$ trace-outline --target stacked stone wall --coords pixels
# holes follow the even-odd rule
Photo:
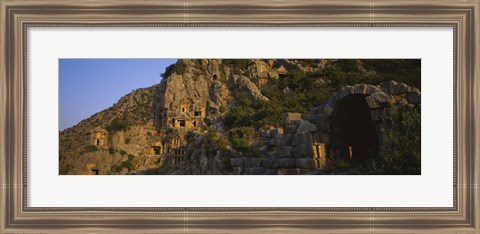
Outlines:
[[[277,174],[281,175],[312,174],[322,174],[322,168],[326,167],[329,160],[341,158],[348,154],[349,148],[341,145],[341,134],[337,134],[338,129],[335,125],[338,114],[338,104],[345,98],[351,95],[361,95],[368,105],[371,121],[375,124],[375,128],[379,141],[383,141],[382,125],[384,120],[388,118],[391,112],[403,108],[419,108],[421,101],[420,90],[391,80],[377,85],[358,84],[344,87],[331,96],[331,98],[322,105],[317,113],[282,113],[282,127],[262,130],[256,144],[260,153],[257,157],[246,157],[232,158],[230,162],[235,174],[264,175]]]

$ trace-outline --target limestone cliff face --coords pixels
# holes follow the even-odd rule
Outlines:
[[[240,95],[247,95],[253,101],[269,102],[268,98],[263,95],[260,88],[267,85],[269,81],[277,80],[286,75],[288,71],[293,69],[308,72],[316,72],[328,65],[327,60],[310,61],[312,63],[303,63],[299,60],[273,59],[268,60],[254,59],[245,60],[213,59],[192,60],[188,59],[182,59],[167,69],[155,95],[154,106],[154,124],[158,134],[159,150],[162,156],[160,165],[174,167],[165,173],[172,174],[215,174],[234,173],[230,163],[230,156],[237,154],[226,141],[226,130],[223,117],[231,107],[236,105]],[[186,160],[192,163],[183,164],[179,169],[178,165]],[[215,142],[213,146],[209,141]]]
[[[380,83],[368,80],[374,78],[376,71],[363,68],[362,63],[350,63],[350,73],[363,82],[346,85],[338,85],[337,70],[332,70],[336,62],[331,60],[245,59],[181,59],[166,69],[159,84],[148,88],[136,90],[122,98],[110,108],[97,113],[73,127],[60,132],[60,174],[216,174],[323,174],[329,159],[347,160],[363,156],[372,149],[377,150],[383,141],[383,121],[390,118],[390,113],[399,110],[421,109],[421,94],[419,89],[393,80]],[[302,95],[323,92],[325,96],[314,96],[315,102],[292,102],[297,106],[309,106],[300,110],[268,110],[266,115],[281,117],[281,124],[263,122],[259,125],[228,125],[229,114],[238,116],[234,110],[243,106],[242,99],[247,99],[251,106],[258,104],[279,107],[279,99],[291,98],[296,92]],[[308,81],[309,93],[299,88],[301,84],[299,80]],[[356,144],[363,137],[374,141]],[[288,79],[297,80],[297,87],[290,84]],[[245,111],[248,115],[261,118]],[[353,134],[360,131],[363,135]]]
[[[154,119],[156,130],[160,130],[176,125],[172,119],[182,107],[189,109],[197,109],[202,112],[201,115],[209,119],[213,119],[221,115],[222,110],[228,107],[237,94],[242,91],[246,92],[255,100],[269,100],[260,91],[256,85],[246,76],[242,70],[235,70],[225,64],[222,64],[222,60],[218,59],[188,60],[178,60],[185,68],[181,75],[174,72],[165,77],[161,82],[155,96],[155,106]]]
[[[60,168],[60,174],[133,174],[161,166],[167,158],[173,160],[183,160],[186,158],[165,157],[169,154],[182,155],[190,148],[186,147],[187,134],[194,132],[198,134],[203,123],[216,124],[218,129],[222,130],[222,122],[218,120],[233,102],[237,93],[246,92],[255,100],[269,100],[261,94],[259,89],[244,72],[226,64],[222,64],[222,60],[210,59],[202,60],[179,60],[179,64],[184,68],[182,72],[172,72],[164,77],[159,84],[148,88],[138,89],[123,97],[111,107],[95,114],[72,127],[59,132],[60,144],[59,150]],[[207,168],[212,168],[211,160],[207,160],[205,150],[198,150],[194,152],[203,163],[203,167],[195,167],[191,169],[191,173],[206,173]],[[181,125],[187,128],[183,130],[177,128]],[[254,59],[248,62],[255,64]]]
[[[59,140],[60,174],[125,174],[129,171],[142,170],[156,165],[155,159],[147,158],[150,141],[155,131],[152,121],[153,105],[153,96],[159,85],[154,85],[153,87],[138,89],[123,97],[111,107],[95,114],[72,127],[64,130],[59,133]]]

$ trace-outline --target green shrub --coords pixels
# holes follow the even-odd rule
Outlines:
[[[175,65],[175,69],[174,70],[177,74],[182,75],[186,72],[186,69],[187,67],[183,60],[179,59],[179,61],[178,59]]]
[[[114,154],[116,151],[113,147],[109,147],[108,150],[110,154]]]
[[[258,77],[254,77],[250,80],[258,87],[260,87],[259,80],[259,78]]]
[[[247,106],[235,106],[230,108],[224,117],[224,124],[228,127],[233,127],[250,126],[251,122],[250,117],[255,113],[254,109]]]
[[[222,63],[229,66],[238,68],[243,69],[247,67],[249,60],[247,59],[224,59],[223,58]]]
[[[228,143],[228,139],[225,137],[217,133],[216,129],[211,127],[207,127],[206,130],[207,131],[204,135],[203,142],[203,146],[208,150],[208,154],[213,156],[215,155],[217,150],[220,150],[221,152],[225,152],[227,151]]]
[[[271,80],[267,85],[263,86],[261,90],[263,95],[267,97],[270,101],[262,101],[258,100],[254,102],[250,96],[244,92],[240,92],[236,97],[236,105],[230,107],[224,117],[224,123],[227,128],[244,127],[253,127],[258,128],[268,126],[279,126],[281,121],[281,113],[286,112],[294,112],[305,113],[311,107],[316,107],[329,98],[336,91],[332,88],[326,87],[322,87],[318,81],[319,78],[312,78],[299,71],[291,71],[287,76],[278,80]],[[289,88],[289,93],[285,94],[283,90]]]
[[[162,78],[166,78],[168,77],[175,72],[175,73],[179,75],[183,75],[186,71],[187,66],[186,65],[183,60],[179,59],[176,63],[171,65],[166,68],[165,73],[161,74]]]
[[[124,139],[124,143],[127,144],[129,144],[131,142],[131,138],[128,137]]]
[[[376,174],[399,175],[417,175],[421,174],[421,125],[420,110],[416,109],[411,110],[402,110],[392,114],[391,118],[384,123],[384,128],[385,140],[381,146],[378,154],[372,154],[372,158],[365,163],[359,166],[359,170],[364,174]]]
[[[421,61],[418,59],[368,59],[358,60],[346,59],[335,60],[332,65],[327,67],[322,71],[331,82],[331,86],[337,89],[347,85],[351,85],[359,83],[376,84],[388,80],[393,80],[404,83],[410,86],[421,88]],[[369,71],[373,71],[373,74],[360,74],[358,67],[362,67]]]
[[[226,128],[247,127],[278,126],[280,123],[280,117],[282,112],[294,112],[305,113],[311,108],[318,107],[331,97],[336,91],[345,86],[361,83],[372,84],[377,84],[386,80],[394,80],[418,87],[420,80],[420,64],[419,60],[378,60],[370,60],[343,59],[334,61],[323,69],[311,73],[307,73],[295,68],[288,71],[286,75],[278,79],[270,79],[268,83],[262,86],[261,93],[271,101],[266,102],[260,101],[253,101],[249,94],[242,92],[238,93],[235,98],[236,104],[230,108],[224,115]],[[225,64],[231,66],[247,66],[248,63],[244,64],[235,60],[224,60]],[[316,62],[313,60],[299,60],[299,62],[305,66],[311,66]],[[365,73],[360,73],[361,66],[375,72]],[[256,77],[251,80],[258,86]],[[392,70],[381,67],[384,65]],[[325,80],[329,81],[327,84]]]
[[[219,108],[219,112],[222,113],[223,113],[227,110],[225,106],[221,105]]]
[[[387,80],[395,80],[417,88],[421,88],[421,59],[362,59],[362,66],[368,70],[376,71],[377,75],[376,79]]]
[[[114,118],[108,126],[106,126],[106,130],[110,132],[114,132],[127,130],[129,125],[128,124],[126,120],[118,118]]]
[[[119,171],[120,173],[123,168],[127,168],[129,172],[130,171],[134,169],[133,161],[134,157],[134,156],[130,154],[128,154],[128,160],[122,162],[116,166],[114,167],[113,171],[118,173]]]
[[[254,141],[257,135],[255,129],[250,127],[241,127],[243,128],[238,128],[230,129],[228,132],[228,138],[233,148],[234,149],[238,151],[247,153],[252,151],[253,149]]]

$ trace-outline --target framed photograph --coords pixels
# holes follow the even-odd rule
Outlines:
[[[0,233],[107,233],[112,232],[131,233],[393,233],[480,233],[479,176],[480,147],[479,108],[480,36],[479,1],[294,1],[29,1],[1,0],[0,69],[1,73],[0,152],[1,182]]]

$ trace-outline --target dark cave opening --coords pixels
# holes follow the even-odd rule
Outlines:
[[[365,99],[366,95],[361,95],[357,94],[347,96],[337,103],[333,125],[336,140],[335,142],[336,148],[343,152],[343,157],[358,162],[363,161],[371,157],[372,154],[378,152],[379,143],[376,129],[374,124],[371,119],[370,109]]]
[[[152,149],[154,153],[154,155],[160,155],[160,152],[161,150],[159,146],[151,146]]]

